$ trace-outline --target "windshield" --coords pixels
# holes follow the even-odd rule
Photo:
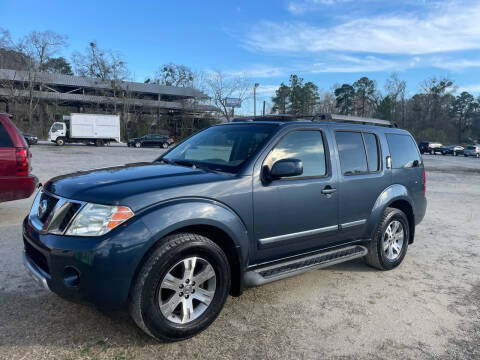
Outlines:
[[[184,165],[194,165],[200,167],[206,167],[210,169],[235,173],[251,156],[255,154],[276,129],[276,125],[272,124],[241,124],[235,125],[215,126],[198,133],[185,141],[159,159],[171,163],[176,163]]]

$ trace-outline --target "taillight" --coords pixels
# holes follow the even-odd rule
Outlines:
[[[29,171],[29,165],[28,158],[30,154],[29,153],[28,149],[24,148],[16,148],[16,163],[17,175],[23,176],[28,175]]]
[[[423,195],[425,198],[426,194],[426,173],[424,169],[423,171]]]

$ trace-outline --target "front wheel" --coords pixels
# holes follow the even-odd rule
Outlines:
[[[163,143],[162,146],[164,149],[168,148],[168,143]]]
[[[141,143],[140,142],[136,142],[135,145],[136,148],[140,148],[141,147]]]
[[[62,138],[57,138],[55,142],[56,142],[56,145],[61,146],[63,146],[65,144],[65,140]]]
[[[130,314],[138,326],[155,339],[165,341],[176,341],[186,339],[199,333],[209,326],[216,318],[223,307],[230,289],[231,280],[229,263],[223,251],[213,242],[207,238],[193,233],[179,233],[166,237],[147,259],[136,278],[130,295],[129,306]]]
[[[365,259],[368,265],[383,270],[390,270],[398,266],[403,260],[407,251],[409,239],[409,224],[407,216],[401,210],[394,208],[387,208],[384,213],[374,233],[373,237],[368,246],[368,253]]]

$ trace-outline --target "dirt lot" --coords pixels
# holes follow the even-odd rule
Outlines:
[[[460,157],[426,156],[429,207],[424,222],[417,228],[416,241],[409,249],[406,259],[400,267],[390,272],[380,272],[365,266],[362,261],[350,262],[248,290],[239,298],[229,298],[220,316],[209,329],[191,340],[172,344],[159,344],[142,333],[124,313],[102,314],[90,306],[72,304],[38,287],[27,275],[21,262],[21,222],[28,210],[32,199],[0,204],[0,359],[152,359],[258,359],[298,358],[310,359],[480,359],[480,160]],[[162,151],[157,149],[134,149],[115,147],[99,148],[83,146],[59,147],[45,146],[32,146],[34,172],[44,181],[53,176],[73,171],[154,159]]]

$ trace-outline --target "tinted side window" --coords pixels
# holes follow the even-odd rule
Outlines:
[[[380,159],[379,155],[378,146],[377,135],[370,133],[363,133],[364,140],[367,153],[368,163],[368,168],[370,172],[375,172],[380,170]]]
[[[351,175],[364,173],[368,172],[366,155],[361,132],[336,131],[335,135],[339,154],[341,170],[344,175]]]
[[[292,158],[301,160],[303,164],[303,174],[299,177],[318,176],[322,176],[326,175],[326,161],[324,144],[321,132],[316,130],[308,131],[299,130],[289,133],[278,143],[268,156],[265,162],[270,168],[276,161],[288,158]]]
[[[5,128],[1,122],[0,123],[0,147],[13,147],[13,144],[11,139]]]
[[[421,159],[414,141],[411,137],[407,135],[391,134],[386,134],[387,142],[388,142],[392,160],[392,168],[407,168],[417,166],[421,163]]]

